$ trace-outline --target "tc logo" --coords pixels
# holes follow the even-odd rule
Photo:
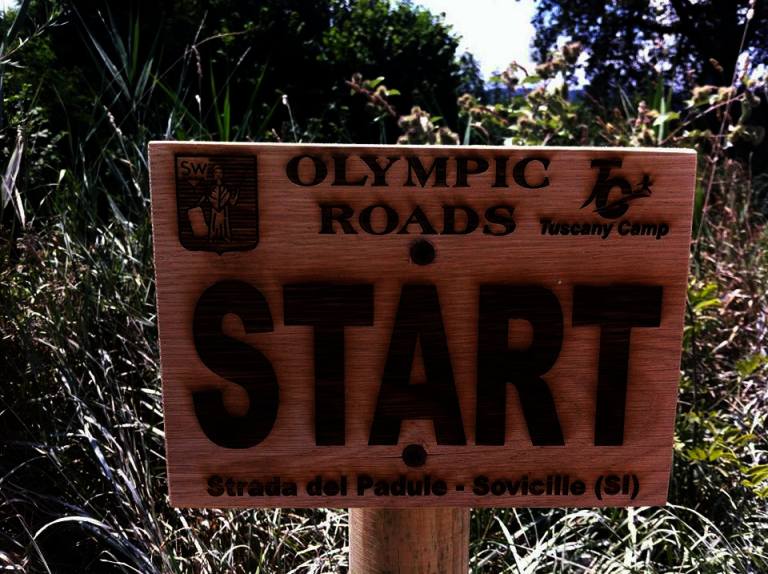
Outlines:
[[[596,182],[588,199],[581,205],[582,209],[594,201],[595,205],[595,211],[604,218],[613,219],[623,216],[629,208],[629,202],[635,199],[652,195],[650,187],[651,183],[649,174],[644,174],[641,182],[633,190],[631,184],[623,177],[610,177],[611,168],[620,168],[622,164],[622,159],[599,159],[591,161],[591,167],[599,170]],[[614,188],[618,188],[621,193],[620,197],[609,202],[609,194]]]
[[[258,244],[258,207],[256,158],[252,156],[196,156],[176,155],[176,189],[179,237],[182,245],[189,250],[204,250],[217,252],[251,250]]]

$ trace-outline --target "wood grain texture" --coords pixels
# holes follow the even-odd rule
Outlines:
[[[690,151],[587,148],[394,147],[154,142],[150,144],[152,209],[168,468],[172,504],[180,506],[446,507],[650,505],[666,502],[671,459],[687,272],[696,155]],[[361,475],[384,481],[445,481],[447,493],[426,496],[355,494]],[[215,428],[258,443],[246,448],[219,447],[201,423],[201,412]],[[244,382],[265,361],[275,373],[278,406],[270,423],[270,381],[263,368],[250,398]],[[435,158],[445,158],[445,187],[432,185],[443,176],[438,168],[422,184],[408,157],[428,167]],[[264,300],[242,308],[236,295],[220,295],[234,282],[256,290]],[[419,445],[427,454],[423,467],[406,466],[402,455],[407,445]],[[306,491],[319,478],[326,484],[347,477],[347,495],[336,494],[332,484],[317,496]],[[296,485],[297,494],[260,494],[276,478]],[[474,494],[479,476],[498,481],[503,493]],[[441,233],[467,224],[465,206],[478,215],[478,228],[470,233]],[[584,493],[553,494],[567,478],[584,482]],[[623,427],[618,445],[616,410],[600,411],[624,398]],[[346,219],[341,207],[323,224],[322,205],[347,206],[353,213]],[[514,231],[505,234],[504,217],[487,217],[489,209],[499,206],[494,214],[514,219]],[[539,480],[547,492],[534,495],[524,484]],[[396,213],[398,224],[387,234],[387,208]],[[290,161],[302,155],[295,168],[300,185],[289,179]],[[564,235],[561,223],[578,224],[579,235]],[[181,160],[208,166],[195,174]],[[655,290],[659,291],[658,323],[654,323]],[[326,289],[328,285],[346,289],[341,297]],[[498,444],[498,421],[502,421],[502,444]],[[622,300],[627,287],[635,299]],[[210,308],[200,305],[207,292]],[[624,376],[626,389],[614,386]],[[355,233],[345,233],[345,220]]]
[[[349,515],[350,543],[350,572],[357,574],[462,574],[467,572],[469,555],[469,532],[470,510],[462,508],[434,508],[402,509],[352,508]]]

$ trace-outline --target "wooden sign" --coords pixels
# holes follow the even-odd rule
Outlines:
[[[696,156],[692,151],[592,148],[410,147],[155,142],[150,144],[152,204],[168,467],[172,504],[179,506],[340,506],[619,506],[665,503],[670,470],[688,261]]]

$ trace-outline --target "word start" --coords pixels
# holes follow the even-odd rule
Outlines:
[[[532,445],[565,445],[553,394],[543,377],[556,363],[564,340],[564,315],[556,293],[539,285],[480,284],[478,298],[475,442],[479,445],[501,445],[505,444],[507,391],[510,384],[516,388]],[[246,333],[270,333],[274,323],[266,298],[256,287],[243,281],[229,280],[216,283],[203,292],[196,305],[193,318],[194,345],[201,360],[210,371],[247,391],[249,407],[243,416],[233,416],[226,409],[219,389],[193,391],[194,412],[205,435],[218,446],[235,449],[256,446],[271,433],[280,403],[280,385],[270,360],[257,348],[224,334],[221,322],[228,313],[239,317]],[[437,288],[434,284],[406,284],[402,286],[369,435],[369,445],[397,445],[402,420],[431,419],[438,445],[467,445]],[[296,283],[282,286],[284,325],[313,327],[315,439],[317,445],[345,445],[345,327],[374,326],[374,288],[373,284]],[[573,286],[572,326],[599,326],[594,445],[623,445],[631,329],[660,327],[663,292],[662,286],[629,284],[605,286],[579,285]],[[526,320],[532,328],[532,342],[527,349],[510,348],[508,339],[510,320]],[[426,379],[424,384],[409,384],[417,346],[421,348]]]

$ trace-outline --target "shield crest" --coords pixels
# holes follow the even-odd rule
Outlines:
[[[177,155],[175,159],[175,175],[179,238],[182,246],[189,250],[213,251],[220,254],[229,251],[241,251],[254,249],[257,245],[259,235],[257,177],[257,161],[255,156]]]

